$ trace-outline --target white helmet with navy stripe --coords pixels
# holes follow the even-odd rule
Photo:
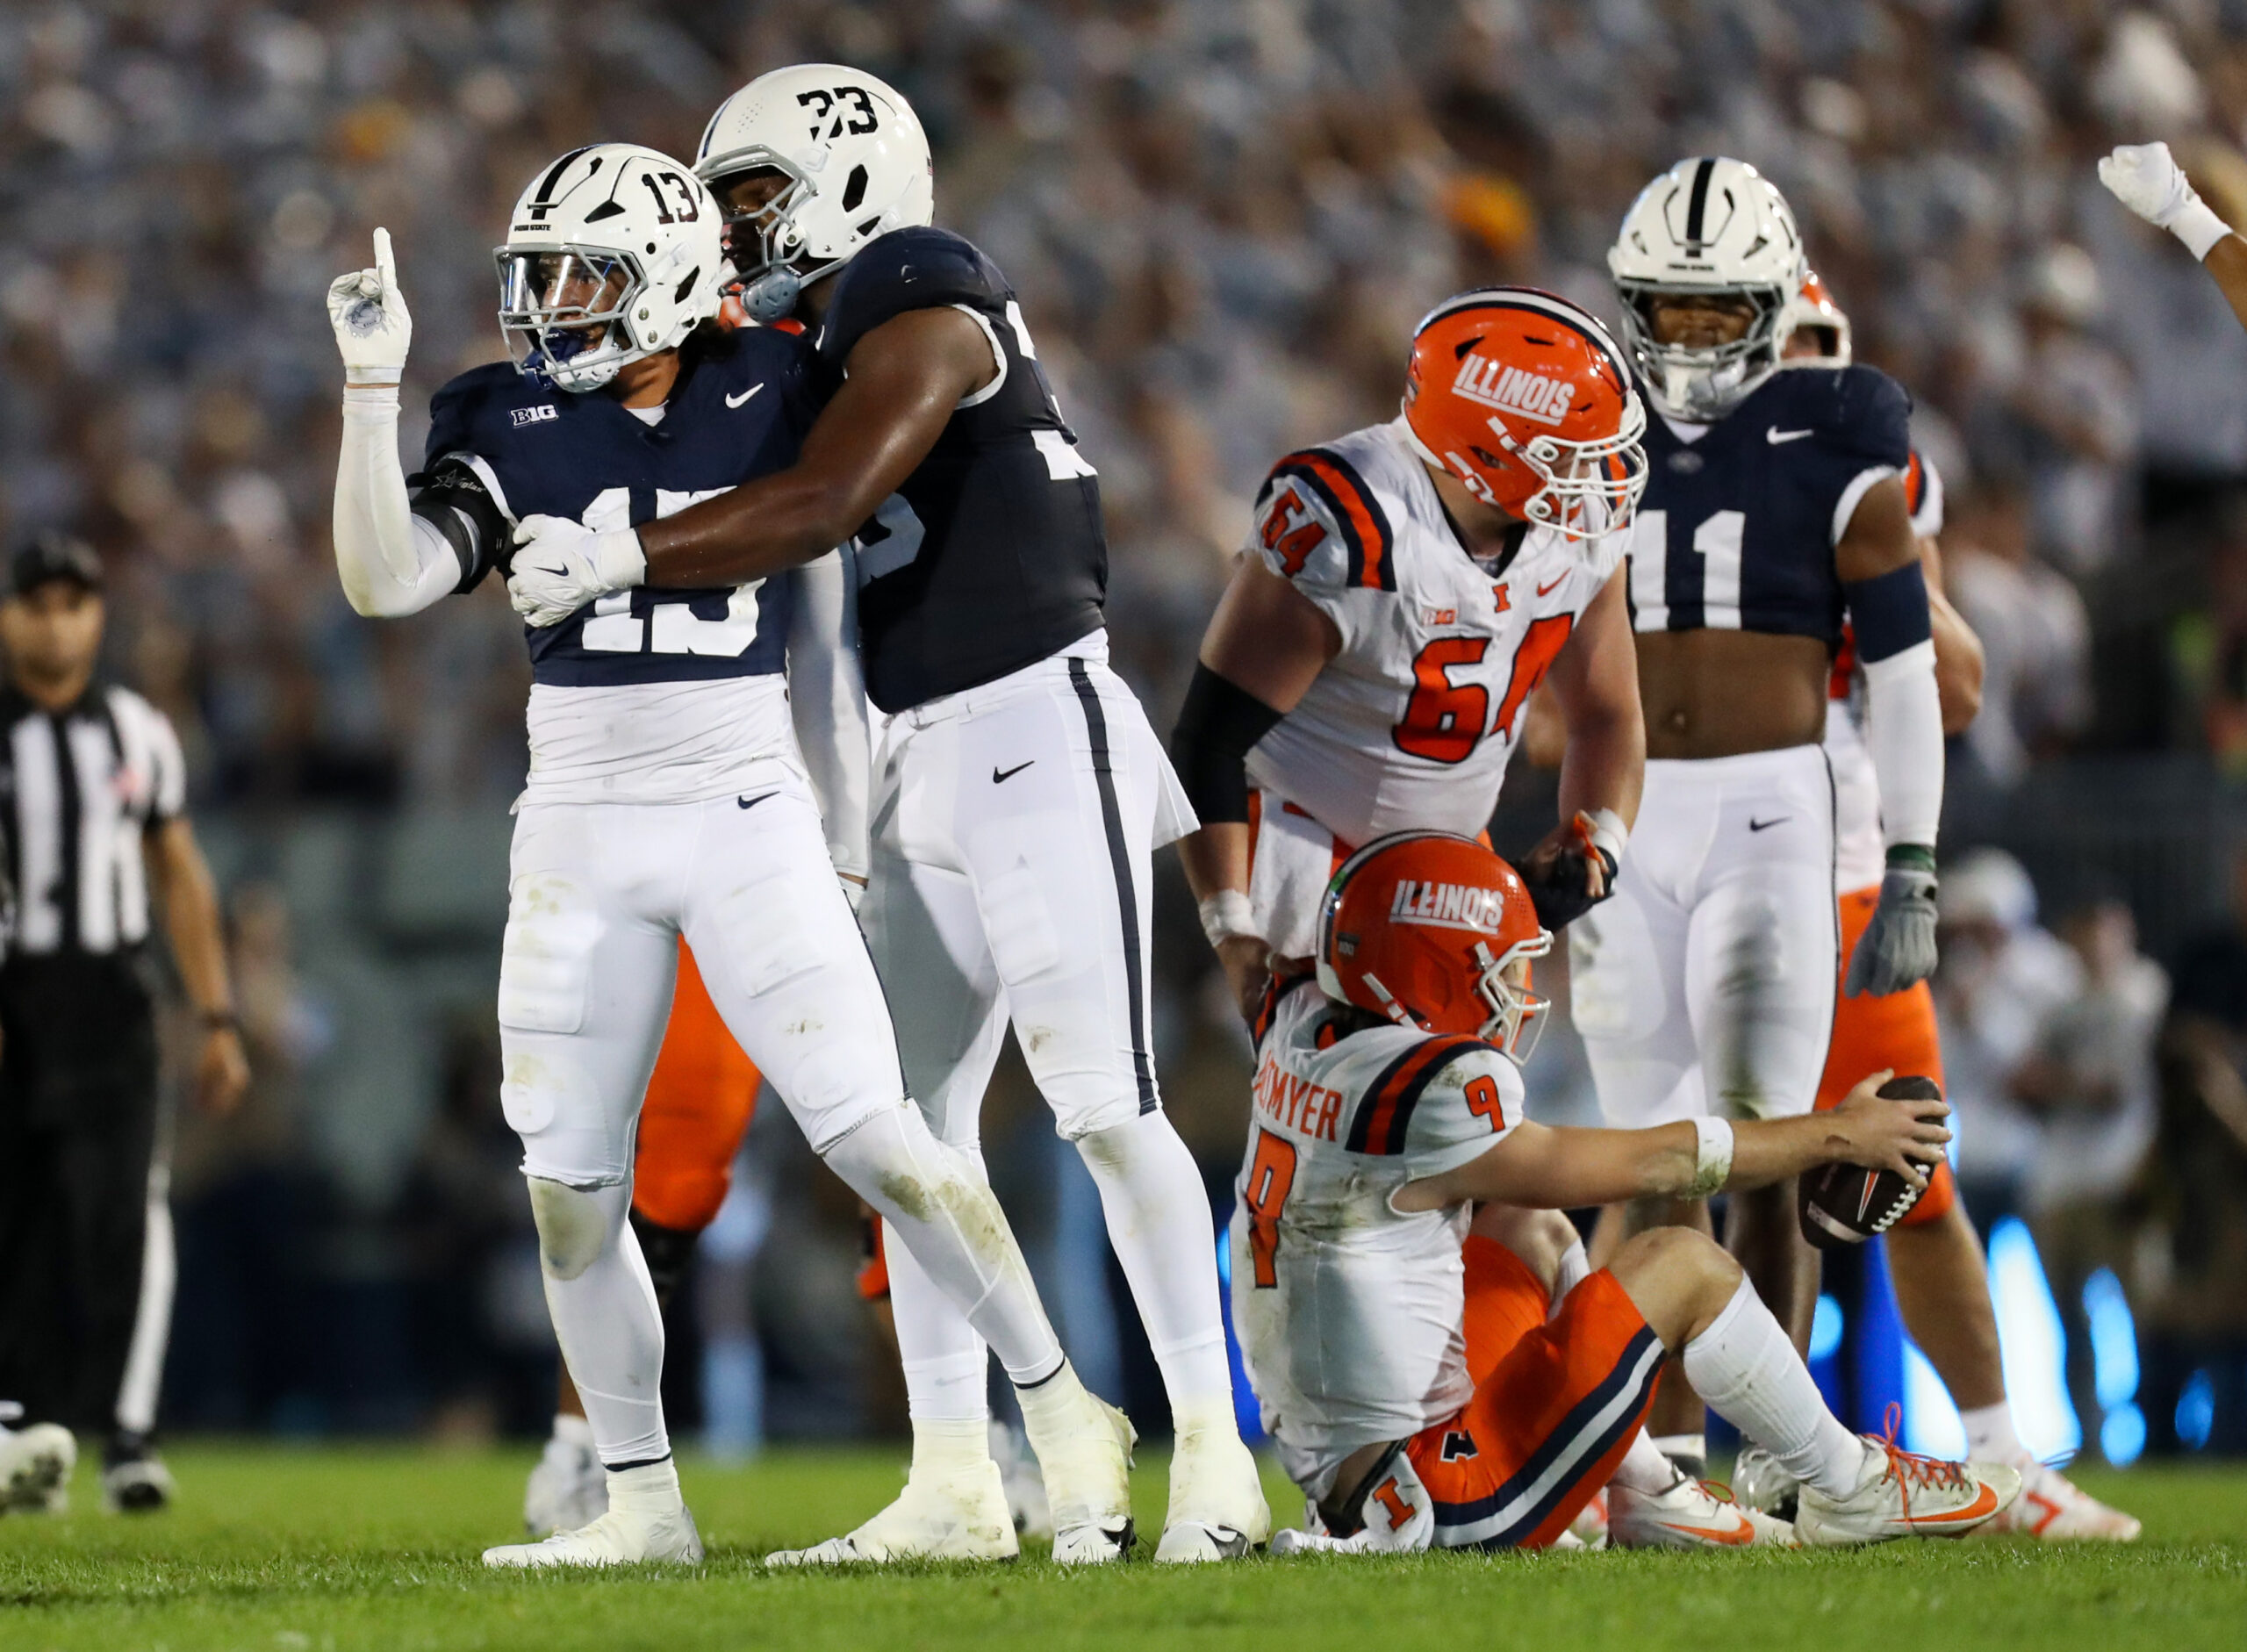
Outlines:
[[[519,370],[544,376],[561,390],[579,394],[606,385],[625,364],[679,344],[699,323],[715,316],[731,272],[724,255],[721,215],[713,198],[686,164],[637,144],[607,143],[572,150],[541,170],[514,205],[505,244],[494,250],[502,289],[499,319]]]
[[[1699,422],[1722,417],[1779,364],[1782,310],[1798,291],[1806,272],[1801,239],[1791,212],[1777,189],[1745,162],[1705,155],[1683,161],[1645,187],[1629,210],[1607,261],[1621,301],[1624,340],[1653,399],[1667,413]],[[1681,295],[1737,296],[1752,305],[1752,318],[1740,339],[1713,346],[1664,345],[1655,337],[1650,310],[1657,298]]]
[[[742,299],[752,319],[769,322],[788,314],[801,287],[829,273],[869,242],[894,229],[930,225],[933,217],[932,162],[927,138],[912,107],[901,95],[874,75],[837,64],[807,64],[771,71],[735,92],[714,114],[697,149],[695,172],[722,197],[727,179],[765,169],[785,174],[787,184],[766,203],[729,217],[734,256],[745,280]]]

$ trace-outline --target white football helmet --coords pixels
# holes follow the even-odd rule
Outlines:
[[[789,314],[802,287],[829,273],[876,238],[896,228],[929,225],[933,218],[932,163],[927,138],[909,103],[884,82],[862,71],[833,64],[804,64],[769,72],[736,91],[713,115],[698,147],[694,171],[714,190],[739,173],[776,169],[791,182],[763,208],[728,215],[733,254],[744,282],[741,298],[751,319],[767,323]],[[757,237],[754,248],[743,245],[745,228]]]
[[[1787,367],[1834,368],[1849,367],[1854,356],[1850,321],[1814,271],[1807,271],[1797,293],[1782,309],[1778,329],[1782,363]],[[1808,347],[1798,352],[1791,348],[1798,341]]]
[[[641,146],[611,142],[572,150],[542,169],[519,199],[511,216],[506,242],[494,250],[501,287],[500,322],[519,370],[542,375],[564,392],[583,393],[607,384],[625,364],[677,345],[700,322],[715,315],[731,272],[724,254],[721,211],[686,164]]]
[[[1806,273],[1800,237],[1792,213],[1779,191],[1751,166],[1734,159],[1705,156],[1683,161],[1645,187],[1629,210],[1607,261],[1622,303],[1624,341],[1656,405],[1680,420],[1707,422],[1728,412],[1778,365],[1780,311],[1797,293]],[[1701,348],[1662,344],[1654,338],[1649,305],[1658,295],[1733,294],[1749,299],[1756,312],[1742,337],[1728,344]]]

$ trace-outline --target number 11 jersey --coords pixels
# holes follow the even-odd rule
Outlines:
[[[1396,830],[1441,830],[1474,837],[1486,828],[1526,720],[1527,701],[1588,607],[1621,563],[1621,535],[1576,542],[1548,528],[1527,528],[1511,557],[1490,565],[1468,556],[1399,420],[1288,456],[1271,472],[1258,499],[1248,549],[1334,621],[1342,643],[1303,698],[1249,754],[1248,772],[1257,786],[1312,817],[1343,844],[1360,845]]]

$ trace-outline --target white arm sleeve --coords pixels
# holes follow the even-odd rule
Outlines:
[[[787,671],[792,715],[806,768],[822,812],[831,859],[836,871],[863,880],[869,871],[868,808],[872,746],[863,678],[857,646],[856,572],[846,547],[796,569],[793,616],[787,641]]]
[[[371,617],[398,617],[423,610],[450,593],[460,581],[459,560],[444,535],[434,524],[412,514],[398,449],[398,400],[395,390],[347,391],[342,411],[342,436],[334,510],[333,536],[339,576],[348,600],[356,613]]]
[[[1932,848],[1935,843],[1943,792],[1945,751],[1932,641],[1925,641],[1884,659],[1863,664],[1867,687],[1865,737],[1877,776],[1884,841],[1888,846],[1908,844]]]

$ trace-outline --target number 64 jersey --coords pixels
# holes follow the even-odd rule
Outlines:
[[[1333,621],[1342,643],[1303,699],[1249,753],[1248,773],[1260,792],[1250,896],[1260,933],[1282,958],[1311,953],[1317,899],[1336,866],[1355,847],[1396,830],[1441,830],[1474,837],[1486,829],[1526,720],[1527,702],[1590,604],[1621,564],[1626,535],[1577,543],[1547,528],[1528,528],[1511,558],[1490,566],[1468,556],[1399,419],[1290,455],[1274,468],[1260,495],[1247,549]]]
[[[1232,1314],[1252,1383],[1291,1480],[1324,1496],[1340,1462],[1360,1446],[1409,1438],[1457,1414],[1474,1395],[1464,1345],[1466,1207],[1404,1215],[1390,1209],[1389,1197],[1409,1182],[1442,1174],[1484,1154],[1523,1120],[1525,1093],[1518,1069],[1496,1046],[1479,1038],[1366,1023],[1303,980],[1281,997],[1260,1045],[1253,1118],[1231,1233]]]

